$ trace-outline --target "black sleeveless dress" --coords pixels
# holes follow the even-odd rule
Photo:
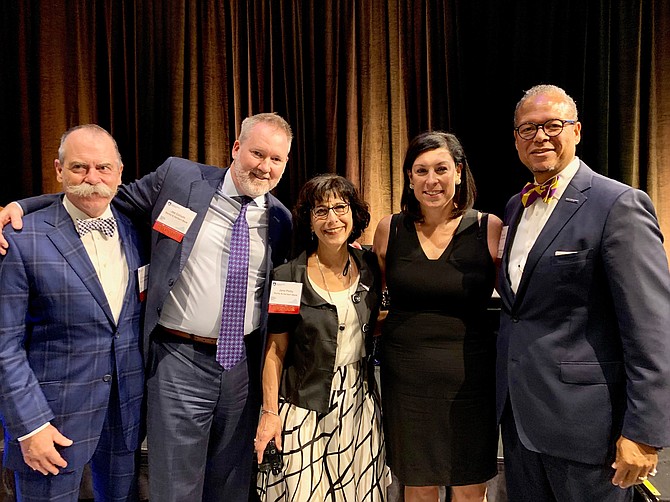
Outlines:
[[[465,213],[450,244],[438,260],[428,260],[420,245],[414,225],[401,214],[393,215],[386,257],[386,277],[392,306],[383,327],[381,343],[381,392],[388,465],[402,484],[411,486],[446,485],[463,485],[481,483],[495,476],[498,438],[495,411],[495,336],[487,320],[486,309],[494,287],[495,267],[487,246],[487,214],[482,215],[480,226],[475,209]]]

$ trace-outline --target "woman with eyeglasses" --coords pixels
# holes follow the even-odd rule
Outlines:
[[[258,491],[261,500],[320,501],[384,501],[391,478],[385,459],[379,400],[374,381],[372,354],[373,327],[377,317],[380,292],[380,275],[376,257],[371,253],[350,246],[367,227],[370,220],[367,204],[361,199],[352,183],[340,176],[324,174],[309,180],[302,188],[293,212],[295,249],[301,252],[295,259],[273,271],[270,311],[270,315],[263,378],[263,403],[255,444],[259,464],[270,439],[282,451],[284,466],[279,474],[259,472]],[[299,310],[290,306],[299,303]]]
[[[451,486],[451,502],[486,500],[486,481],[497,474],[497,431],[495,409],[495,336],[487,321],[486,310],[495,283],[497,250],[502,225],[499,218],[472,209],[476,193],[474,182],[461,144],[454,135],[442,132],[426,132],[413,139],[408,146],[403,167],[404,184],[400,213],[383,218],[378,225],[374,239],[374,250],[378,256],[390,303],[388,315],[383,322],[381,340],[381,387],[388,465],[405,489],[405,502],[437,501],[439,486]]]

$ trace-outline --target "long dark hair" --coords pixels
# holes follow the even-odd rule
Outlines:
[[[408,216],[410,220],[417,222],[423,222],[424,217],[421,211],[420,205],[413,192],[409,187],[410,183],[409,175],[415,161],[422,153],[440,148],[444,148],[449,151],[456,165],[461,164],[461,183],[457,185],[454,197],[455,208],[452,214],[453,218],[461,215],[468,209],[473,207],[476,196],[476,189],[474,179],[470,170],[464,150],[460,142],[454,134],[439,131],[430,131],[419,134],[411,141],[408,147],[403,165],[403,190],[401,198],[401,211]]]
[[[293,253],[295,257],[304,250],[309,254],[315,252],[318,245],[318,240],[312,236],[311,225],[311,210],[331,196],[337,196],[349,203],[352,216],[353,228],[347,242],[351,243],[358,239],[369,224],[370,220],[369,206],[360,196],[354,185],[347,179],[341,176],[333,174],[320,174],[307,181],[301,189],[293,213],[294,234]]]

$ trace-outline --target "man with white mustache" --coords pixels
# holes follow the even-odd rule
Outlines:
[[[233,164],[227,170],[171,156],[155,171],[129,185],[122,185],[114,202],[115,207],[151,225],[151,258],[144,329],[144,346],[147,357],[147,425],[150,499],[160,501],[247,501],[251,481],[253,442],[260,406],[261,357],[264,353],[271,269],[285,262],[290,247],[291,214],[270,192],[284,174],[292,139],[292,129],[284,119],[273,113],[262,113],[245,118],[232,149]],[[228,331],[231,300],[228,288],[235,222],[239,219],[248,225],[248,264],[234,291],[241,289],[246,304],[231,309],[243,317],[236,342]],[[0,226],[12,221],[16,229],[22,209],[27,213],[40,209],[51,196],[42,196],[11,204],[0,212]],[[219,363],[220,347],[229,345],[237,343],[236,356],[228,363]],[[6,244],[0,234],[0,255]]]
[[[138,452],[142,439],[142,409],[144,378],[140,322],[142,307],[138,277],[144,264],[137,235],[129,219],[109,207],[121,181],[122,164],[116,143],[106,130],[90,123],[70,129],[62,136],[58,158],[54,162],[57,177],[66,192],[50,205],[25,217],[25,230],[8,232],[9,250],[0,261],[0,411],[5,429],[6,466],[14,470],[18,501],[77,500],[84,467],[90,461],[96,499],[133,501],[138,499]]]

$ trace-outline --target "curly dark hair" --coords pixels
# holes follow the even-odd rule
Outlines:
[[[456,165],[461,164],[461,183],[457,185],[454,197],[455,209],[451,216],[456,217],[461,215],[468,209],[473,207],[476,196],[476,189],[474,179],[470,170],[462,145],[455,135],[440,131],[427,131],[416,136],[409,144],[403,165],[403,190],[401,198],[401,210],[413,221],[422,223],[424,219],[420,205],[413,192],[409,187],[410,183],[409,173],[411,173],[413,164],[420,155],[427,151],[444,148],[449,151]]]
[[[355,186],[347,179],[341,176],[329,173],[317,175],[306,182],[301,189],[295,206],[293,210],[294,240],[294,255],[298,256],[304,249],[309,255],[316,251],[319,241],[312,237],[311,222],[311,210],[331,196],[337,196],[348,203],[352,214],[353,228],[348,240],[350,244],[360,237],[363,231],[368,227],[370,220],[369,206],[360,196]]]

